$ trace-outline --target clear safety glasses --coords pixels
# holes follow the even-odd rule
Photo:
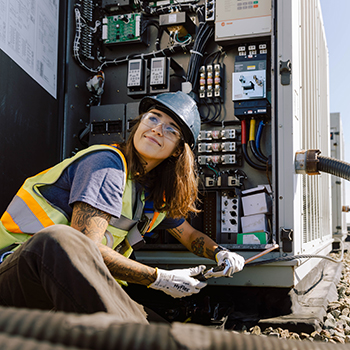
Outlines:
[[[159,117],[155,114],[148,112],[143,115],[141,119],[141,122],[145,125],[151,128],[154,128],[160,125],[162,126],[162,132],[163,136],[170,140],[174,142],[176,142],[179,140],[183,139],[183,138],[180,131],[173,126],[169,124],[163,123]]]

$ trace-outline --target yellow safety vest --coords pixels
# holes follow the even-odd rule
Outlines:
[[[39,190],[41,186],[53,184],[57,181],[65,169],[74,162],[86,155],[93,152],[104,150],[115,151],[121,158],[123,163],[125,176],[124,181],[124,190],[122,200],[122,211],[121,215],[131,220],[133,219],[133,214],[132,181],[126,177],[127,171],[127,166],[125,158],[122,152],[117,147],[106,145],[94,145],[77,153],[76,155],[61,162],[55,166],[44,171],[26,180],[9,205],[7,209],[1,218],[0,225],[0,249],[17,242],[23,242],[27,240],[34,234],[44,228],[56,224],[63,224],[70,225],[69,220],[60,209],[51,205],[41,194]],[[126,237],[129,231],[110,225],[107,230],[113,235],[113,249],[122,246],[118,251],[126,257],[130,256],[132,249]],[[165,213],[161,213],[155,212],[147,231],[148,232],[155,228],[165,217]],[[143,193],[141,197],[143,205],[145,200]],[[107,241],[104,239],[104,245]]]

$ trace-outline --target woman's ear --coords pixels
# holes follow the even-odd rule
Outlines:
[[[172,156],[174,157],[178,157],[181,153],[181,148],[177,147],[175,151],[173,152]]]

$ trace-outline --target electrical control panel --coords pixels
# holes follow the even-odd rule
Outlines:
[[[189,218],[193,226],[223,244],[239,250],[247,246],[241,244],[240,234],[246,234],[246,222],[257,222],[254,217],[246,219],[242,204],[242,191],[271,182],[272,166],[271,80],[270,25],[263,26],[271,20],[271,9],[265,0],[255,2],[216,0],[119,1],[103,0],[101,6],[88,0],[75,0],[76,29],[73,48],[77,71],[88,83],[87,101],[81,108],[89,108],[90,119],[80,123],[82,113],[75,115],[79,122],[72,142],[79,141],[83,144],[122,142],[128,138],[138,110],[139,101],[145,96],[180,90],[190,94],[197,103],[201,119],[201,128],[194,152],[195,167],[198,176],[201,199],[199,204],[201,211],[197,216]],[[155,250],[166,249],[169,240],[165,231],[148,238]],[[251,240],[254,249],[261,249],[267,244],[272,244],[277,238],[270,227],[265,224],[268,240],[261,244]],[[264,215],[264,221],[270,222],[273,206]],[[73,108],[69,111],[73,116],[77,110]],[[247,26],[251,26],[250,34],[246,32]],[[272,196],[273,190],[267,195]]]
[[[139,13],[130,13],[128,14],[122,14],[104,17],[102,21],[102,39],[104,44],[107,45],[124,44],[128,43],[132,44],[141,42],[146,43],[147,36],[145,31],[142,31],[141,25],[142,21],[142,15]]]
[[[216,11],[215,28],[215,40],[220,41],[237,40],[249,37],[257,37],[271,34],[272,22],[272,6],[270,0],[243,1],[241,0],[221,0],[216,2],[215,13]]]

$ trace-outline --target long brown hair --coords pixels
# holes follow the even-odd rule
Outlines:
[[[139,183],[148,190],[148,199],[153,201],[155,209],[160,212],[166,212],[167,216],[174,218],[185,217],[190,213],[198,213],[199,211],[196,207],[196,202],[198,198],[198,184],[193,153],[188,144],[182,141],[178,146],[180,152],[179,156],[171,156],[163,161],[148,173],[145,173],[144,162],[140,157],[134,145],[133,139],[136,131],[140,123],[142,114],[134,120],[135,123],[125,144],[121,145],[126,157],[128,164],[128,175],[133,180]]]

